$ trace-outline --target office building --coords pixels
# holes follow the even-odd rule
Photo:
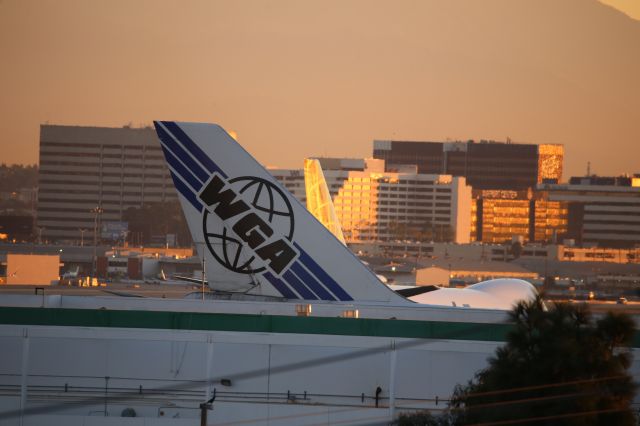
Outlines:
[[[548,192],[542,191],[534,191],[530,189],[519,191],[495,190],[473,190],[473,197],[471,227],[471,241],[479,241],[485,243],[500,244],[514,240],[523,242],[533,242],[556,243],[566,236],[568,223],[568,211],[566,202],[549,200]]]
[[[634,247],[640,245],[640,174],[633,177],[572,177],[568,184],[544,184],[538,185],[538,190],[548,191],[549,200],[566,202],[568,206],[568,227],[566,237],[575,241],[577,245],[608,247]]]
[[[100,240],[102,228],[106,230],[105,238],[112,238],[117,234],[126,234],[126,226],[123,222],[123,214],[128,208],[141,206],[147,203],[156,203],[176,200],[177,196],[155,132],[152,128],[109,128],[51,125],[42,125],[40,131],[40,160],[36,231],[41,241],[55,241],[92,242],[96,228]]]
[[[330,193],[333,199],[337,195],[344,182],[347,178],[346,175],[334,174],[327,176],[327,170],[338,171],[364,171],[366,167],[373,171],[384,172],[384,162],[371,159],[339,158],[327,157],[319,157],[317,158],[325,174],[326,182]],[[304,169],[290,169],[268,168],[269,172],[302,203],[306,204],[306,197]]]
[[[447,175],[419,174],[415,166],[411,167],[404,166],[396,172],[385,172],[384,161],[377,159],[324,159],[320,159],[328,188],[332,197],[336,213],[347,241],[432,240],[464,243],[469,241],[471,210],[471,189],[466,183],[464,178]],[[306,202],[304,178],[298,170],[275,170],[269,170],[302,202]]]
[[[349,243],[350,248],[355,252],[368,256],[379,256],[412,259],[417,262],[423,259],[465,260],[484,261],[498,261],[502,262],[514,260],[516,256],[509,244],[482,244],[478,243],[464,244],[458,244],[431,242],[399,241],[378,242],[362,241]],[[518,257],[524,259],[532,259],[569,262],[591,262],[625,264],[640,264],[640,247],[632,248],[579,247],[571,245],[555,244],[529,243],[523,245]]]
[[[268,168],[268,171],[299,201],[304,205],[306,205],[306,196],[304,175],[304,171],[301,169],[290,169]]]
[[[491,141],[443,142],[416,142],[375,140],[373,148],[373,157],[385,160],[387,171],[393,171],[398,165],[407,164],[416,165],[420,174],[446,174],[466,177],[467,184],[476,189],[524,190],[543,182],[557,182],[561,181],[564,150],[562,145],[542,144],[544,145],[503,143]]]

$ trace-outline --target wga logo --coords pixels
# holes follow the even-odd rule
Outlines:
[[[234,272],[247,274],[263,272],[268,269],[279,277],[297,257],[298,253],[293,246],[294,218],[291,204],[282,190],[272,183],[262,178],[245,176],[227,180],[215,172],[198,197],[206,204],[203,216],[203,230],[208,250],[221,265]]]

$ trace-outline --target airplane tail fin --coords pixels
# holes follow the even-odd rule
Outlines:
[[[304,170],[307,210],[319,221],[341,242],[346,245],[341,226],[336,214],[329,190],[328,189],[322,168],[319,160],[309,158],[304,160]]]
[[[214,289],[230,291],[248,291],[258,294],[308,301],[336,301],[409,302],[389,289],[272,176],[225,131],[218,125],[210,124],[155,121],[155,127],[190,229],[200,257],[205,260],[208,284]]]

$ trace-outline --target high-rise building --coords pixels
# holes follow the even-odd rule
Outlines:
[[[515,238],[524,242],[541,242],[548,243],[558,241],[566,235],[567,229],[567,203],[562,201],[549,201],[547,192],[539,191],[473,190],[474,201],[472,207],[471,232],[471,240],[487,243],[499,244],[511,241]]]
[[[327,185],[332,197],[336,213],[347,241],[390,240],[423,240],[452,241],[460,243],[469,242],[471,210],[471,189],[466,183],[464,178],[447,175],[419,174],[415,168],[403,168],[397,172],[385,172],[384,162],[376,159],[359,160],[345,159],[320,159]],[[305,199],[304,178],[299,170],[270,170],[302,203]]]
[[[147,203],[163,202],[178,199],[155,132],[152,128],[112,128],[48,125],[42,125],[40,131],[40,156],[37,225],[39,237],[43,240],[92,241],[95,231],[99,224],[114,232],[120,232],[123,214],[129,207],[139,207]],[[101,230],[97,229],[99,239]]]
[[[467,184],[476,189],[525,190],[539,183],[552,181],[559,182],[562,176],[562,166],[564,150],[562,145],[501,143],[492,141],[444,142],[416,142],[375,140],[373,148],[373,157],[385,160],[387,171],[391,171],[401,164],[409,164],[417,166],[419,174],[446,174],[466,177]]]
[[[578,245],[597,245],[601,247],[632,247],[640,245],[640,174],[633,177],[572,177],[568,184],[542,184],[537,186],[539,190],[548,191],[549,200],[566,202],[568,206],[568,224],[567,237],[574,240]]]

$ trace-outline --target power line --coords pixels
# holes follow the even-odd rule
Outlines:
[[[598,378],[582,379],[564,382],[558,382],[546,384],[526,386],[522,387],[511,388],[500,390],[481,392],[471,393],[466,396],[466,398],[480,396],[485,396],[498,395],[504,393],[524,392],[524,391],[544,389],[551,387],[560,387],[586,383],[624,379],[629,376],[623,375],[618,375],[614,376],[610,376]],[[635,375],[628,375],[631,376],[638,376],[640,373],[636,373]]]
[[[575,413],[570,413],[559,415],[545,416],[522,419],[509,420],[493,422],[481,423],[476,424],[472,426],[496,426],[512,424],[525,423],[536,422],[566,418],[587,416],[599,414],[618,412],[626,411],[626,408],[613,408],[611,409],[594,410]]]
[[[559,399],[577,398],[595,395],[599,392],[576,392],[549,396],[524,398],[517,400],[502,401],[493,403],[482,404],[465,407],[466,410],[471,410],[493,408],[500,406],[533,403]],[[291,418],[300,418],[321,415],[327,412],[319,412],[284,416],[276,418],[268,418],[264,417],[240,422],[225,423],[225,425],[230,425],[252,423],[263,422],[269,420]],[[559,383],[554,383],[547,385],[534,386],[540,388],[546,387],[550,388],[578,383],[595,382],[626,377],[624,376],[613,376],[605,378],[600,378]],[[332,413],[367,410],[375,407],[351,407],[353,408],[332,411]],[[388,419],[388,415],[363,418],[358,420],[379,419]],[[394,408],[401,409],[408,404],[396,404]],[[338,424],[353,421],[353,419],[342,422],[332,422],[332,424]],[[513,388],[516,389],[527,389],[532,387]],[[499,391],[502,392],[508,392],[512,390]],[[444,402],[449,400],[439,400]]]
[[[468,426],[498,426],[515,424],[539,422],[567,418],[589,416],[599,414],[611,413],[627,411],[627,408],[612,408],[608,409],[594,410],[580,412],[536,417],[531,417],[524,419],[515,419],[471,424]],[[334,424],[363,421],[377,419],[388,419],[388,416],[382,416],[368,417],[333,423]],[[379,422],[373,423],[362,424],[359,426],[376,426],[380,424]]]

